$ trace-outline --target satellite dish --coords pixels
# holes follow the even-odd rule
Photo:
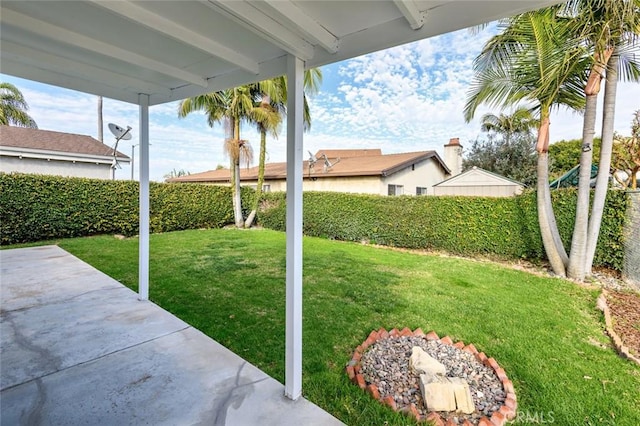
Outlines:
[[[113,123],[108,124],[109,129],[115,137],[116,139],[113,149],[113,159],[111,167],[112,171],[111,178],[112,176],[112,180],[115,179],[115,170],[121,168],[121,167],[117,159],[117,150],[118,144],[120,140],[129,140],[133,137],[130,132],[132,128],[129,126],[125,129]]]
[[[310,151],[308,151],[309,155],[308,166],[308,172],[310,178],[312,169],[314,169],[316,162],[318,161],[315,155]]]
[[[330,169],[336,164],[339,162],[340,162],[340,158],[338,158],[332,163],[326,155],[326,154],[323,153],[322,156],[324,160],[324,172],[326,173]]]
[[[132,137],[130,130],[133,129],[129,126],[125,129],[113,123],[109,123],[108,125],[109,129],[116,138],[117,141],[122,140],[130,140]]]

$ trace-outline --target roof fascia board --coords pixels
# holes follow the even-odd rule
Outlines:
[[[314,56],[314,47],[309,43],[280,23],[256,8],[248,2],[235,0],[203,0],[202,3],[218,12],[222,12],[223,14],[249,30],[262,37],[266,37],[277,46],[287,52],[301,59],[306,61]]]
[[[424,161],[435,156],[437,154],[433,151],[413,157],[406,160],[383,170],[381,174],[382,176],[386,177],[399,171],[413,164]]]
[[[295,29],[321,46],[328,52],[332,54],[336,53],[339,49],[340,45],[339,39],[313,19],[306,14],[289,0],[264,0],[264,2],[290,21],[295,27]],[[272,16],[275,21],[276,19]]]
[[[489,171],[476,167],[463,172],[457,175],[444,180],[432,186],[438,186],[442,185],[446,183],[454,183],[458,180],[464,176],[472,173],[473,172],[478,172],[487,176],[497,178],[503,181],[518,185],[525,187],[523,183],[519,182]],[[505,185],[491,185],[494,186],[507,186]],[[459,185],[462,186],[468,186],[466,185]]]
[[[259,70],[259,66],[257,62],[246,56],[238,53],[230,48],[170,20],[162,16],[152,12],[142,7],[125,0],[117,1],[88,0],[99,6],[158,32],[173,38],[188,45],[194,46],[204,52],[224,60],[254,74],[258,74]]]
[[[0,15],[0,22],[4,25],[10,25],[17,26],[44,37],[64,44],[73,46],[141,67],[146,68],[183,81],[203,87],[207,86],[206,80],[201,76],[130,51],[71,31],[5,8]]]
[[[0,156],[21,157],[37,159],[54,160],[79,162],[111,164],[113,160],[113,156],[107,156],[73,153],[62,153],[57,151],[29,149],[6,146],[0,146]],[[130,163],[130,158],[128,157],[117,156],[118,161],[124,163]]]
[[[395,5],[400,11],[410,25],[413,30],[417,30],[423,27],[425,20],[426,12],[421,12],[418,8],[416,4],[413,0],[394,0]]]

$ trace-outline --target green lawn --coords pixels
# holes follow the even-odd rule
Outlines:
[[[408,253],[307,237],[304,242],[304,320],[303,395],[350,425],[414,424],[413,420],[386,409],[350,382],[343,370],[354,348],[375,328],[420,328],[470,343],[499,361],[515,384],[522,421],[543,417],[560,425],[640,425],[640,368],[616,355],[603,334],[603,319],[595,307],[596,291],[582,288],[564,280],[543,278],[490,263]],[[151,299],[282,382],[284,378],[285,235],[274,231],[200,230],[151,235]],[[135,290],[137,275],[137,239],[117,240],[110,236],[61,240],[60,246]]]

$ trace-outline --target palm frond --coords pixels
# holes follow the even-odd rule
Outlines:
[[[623,81],[632,82],[640,82],[640,57],[636,56],[636,52],[632,53],[628,51],[619,53],[619,63],[618,74],[619,78]]]
[[[573,28],[558,18],[559,7],[553,7],[534,12],[523,13],[500,23],[501,32],[490,39],[474,62],[475,77],[469,91],[464,113],[466,121],[470,121],[479,105],[485,104],[491,107],[506,107],[522,101],[528,101],[545,115],[552,107],[562,104],[570,108],[579,109],[585,104],[582,89],[589,65],[587,48],[576,36]]]
[[[10,83],[2,82],[0,85],[0,125],[14,125],[22,127],[37,128],[37,125],[35,121],[27,112],[29,109],[28,105],[22,94],[18,88]]]

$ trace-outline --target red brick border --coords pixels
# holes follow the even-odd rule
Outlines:
[[[606,297],[608,293],[604,288],[597,300],[597,306],[603,313],[605,321],[605,329],[607,334],[609,335],[616,350],[621,357],[626,358],[639,365],[640,365],[640,357],[637,357],[631,354],[629,350],[624,344],[614,329],[609,308],[607,302]]]
[[[392,396],[382,398],[376,385],[367,383],[361,372],[360,360],[367,348],[379,340],[395,337],[410,336],[418,337],[428,340],[438,340],[442,343],[458,348],[474,355],[477,361],[492,369],[502,383],[506,396],[504,403],[499,409],[493,413],[490,419],[485,416],[480,419],[479,425],[496,426],[502,426],[508,421],[515,418],[517,409],[517,400],[512,382],[508,378],[505,372],[493,358],[488,358],[483,352],[479,352],[473,344],[465,345],[462,341],[454,343],[449,336],[440,338],[433,330],[426,334],[419,328],[413,331],[405,327],[400,331],[394,328],[390,332],[383,328],[372,331],[364,342],[356,348],[351,359],[346,366],[346,372],[350,380],[368,393],[375,399],[397,411],[401,411],[419,421],[429,421],[436,425],[449,425],[437,412],[431,412],[426,416],[421,417],[415,405],[399,410]],[[464,426],[471,425],[470,421],[465,421]]]

